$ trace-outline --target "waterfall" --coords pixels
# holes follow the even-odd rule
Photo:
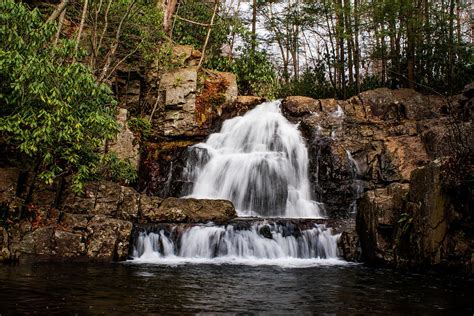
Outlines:
[[[349,213],[355,214],[357,211],[357,201],[362,195],[364,191],[360,178],[361,174],[361,170],[359,165],[357,161],[355,160],[350,152],[351,151],[346,150],[346,152],[349,162],[350,165],[353,182],[353,187],[354,197],[352,202],[349,207]]]
[[[324,216],[316,201],[311,200],[310,187],[308,176],[308,155],[306,146],[300,133],[295,125],[290,123],[280,112],[280,100],[261,104],[243,116],[230,119],[224,122],[220,132],[211,134],[205,143],[198,144],[190,148],[193,152],[186,168],[184,177],[194,184],[189,197],[200,198],[227,199],[233,202],[240,216],[250,216],[316,218]]]
[[[267,218],[243,218],[232,220],[225,225],[203,224],[165,224],[135,225],[130,252],[131,262],[166,264],[196,263],[267,264],[285,266],[308,266],[324,264],[340,264],[345,262],[338,258],[337,242],[340,237],[322,223],[323,212],[318,203],[312,200],[308,175],[308,152],[301,134],[296,125],[292,124],[280,112],[280,100],[261,104],[243,116],[226,120],[218,133],[211,134],[205,143],[200,143],[190,148],[187,163],[183,170],[183,182],[189,185],[185,188],[188,197],[211,199],[227,199],[233,202],[240,216],[254,216]],[[334,113],[338,118],[344,114],[340,108]]]
[[[342,263],[337,257],[337,240],[340,235],[334,235],[331,230],[324,225],[312,224],[302,228],[290,223],[273,223],[264,221],[247,225],[230,224],[225,226],[205,225],[198,225],[187,227],[181,227],[177,225],[165,228],[161,227],[157,229],[143,229],[136,233],[131,255],[136,263],[160,263],[164,264],[191,263],[224,263],[247,264],[272,264],[309,265],[325,263]]]

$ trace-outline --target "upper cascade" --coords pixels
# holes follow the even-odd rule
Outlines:
[[[316,201],[311,200],[310,189],[310,183],[308,177],[308,152],[303,139],[296,125],[292,124],[281,114],[280,101],[264,102],[243,116],[233,118],[224,122],[220,132],[211,134],[205,143],[197,144],[191,148],[192,152],[185,170],[185,176],[194,183],[190,196],[197,198],[227,199],[233,202],[240,216],[286,217],[311,218],[324,217],[323,212]]]

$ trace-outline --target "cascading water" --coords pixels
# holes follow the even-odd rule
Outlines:
[[[231,224],[226,226],[200,225],[183,228],[178,226],[167,228],[161,227],[152,231],[145,229],[137,233],[132,254],[134,261],[143,263],[154,262],[166,264],[189,263],[219,263],[301,265],[305,266],[309,265],[329,263],[342,263],[337,258],[337,241],[338,235],[333,235],[331,230],[323,225],[312,224],[307,227],[300,229],[293,224],[271,223],[265,221],[244,227]]]
[[[280,111],[280,100],[261,104],[243,116],[225,121],[220,132],[210,135],[207,141],[190,148],[188,162],[183,175],[186,181],[194,184],[188,193],[192,198],[227,199],[233,202],[240,216],[279,217],[279,219],[240,219],[220,226],[209,223],[205,225],[170,224],[134,228],[133,248],[130,254],[134,262],[168,264],[187,263],[215,263],[266,264],[290,266],[310,266],[316,264],[342,264],[337,255],[337,241],[339,237],[315,219],[324,216],[316,201],[311,200],[310,187],[308,176],[308,152],[302,137],[296,126],[284,118]],[[288,218],[312,218],[300,220]]]
[[[233,202],[240,216],[289,217],[296,218],[318,218],[324,215],[316,202],[311,200],[310,185],[308,178],[308,155],[306,146],[300,133],[295,125],[290,123],[280,112],[280,100],[261,104],[243,116],[225,121],[220,132],[210,135],[206,142],[193,146],[194,158],[189,160],[186,170],[188,179],[194,183],[190,196],[196,198],[227,199]]]
[[[361,171],[360,167],[358,163],[353,157],[350,151],[346,150],[346,152],[350,165],[353,181],[353,186],[354,198],[352,202],[349,207],[349,213],[354,214],[357,212],[357,201],[362,195],[364,191],[362,184],[362,182],[360,179]]]

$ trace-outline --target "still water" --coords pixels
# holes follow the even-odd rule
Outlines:
[[[246,313],[264,312],[284,314],[327,314],[472,314],[474,310],[474,282],[436,276],[407,274],[387,270],[372,269],[359,265],[325,265],[302,268],[286,268],[279,266],[266,266],[199,264],[161,265],[127,263],[105,264],[43,264],[0,267],[0,314],[102,314],[113,315],[129,313],[140,314],[167,314],[223,312]]]

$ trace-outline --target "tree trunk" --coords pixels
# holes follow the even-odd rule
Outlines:
[[[348,68],[348,72],[349,85],[352,86],[353,84],[353,43],[354,43],[352,31],[352,25],[351,16],[352,16],[350,0],[344,0],[345,25],[347,40]]]
[[[61,31],[65,16],[66,12],[66,9],[63,9],[59,17],[58,26],[54,41],[53,46],[56,47],[60,37]]]
[[[345,70],[345,58],[344,35],[344,16],[343,11],[342,0],[336,0],[336,30],[338,45],[339,56],[338,65],[339,70],[338,71],[340,86],[341,92],[341,96],[344,100],[346,97],[346,93]]]
[[[47,23],[51,22],[55,20],[60,16],[65,9],[67,5],[69,2],[69,0],[62,0],[58,5],[56,8],[48,18],[47,21]]]
[[[407,13],[406,19],[407,45],[407,76],[408,80],[407,85],[409,88],[414,89],[415,87],[415,37],[414,22],[415,24],[414,17],[414,10],[415,8],[411,1],[408,2],[406,13]]]
[[[88,8],[88,0],[85,0],[82,12],[81,20],[78,32],[76,39],[76,42],[74,52],[74,56],[73,61],[75,61],[79,47],[81,37],[84,26]]]
[[[257,37],[256,33],[257,13],[257,0],[253,0],[252,3],[252,26],[251,33],[252,37],[251,40],[251,44],[252,54],[255,52],[256,48],[256,43]]]
[[[215,4],[213,14],[211,18],[211,20],[209,24],[208,30],[204,44],[202,49],[202,53],[201,58],[199,62],[198,67],[199,68],[201,67],[204,59],[207,46],[209,40],[213,25],[214,25],[214,21],[217,11],[219,4],[219,0],[215,0]]]
[[[354,0],[354,54],[354,62],[355,74],[356,88],[358,95],[360,92],[360,68],[359,70],[360,64],[360,60],[359,41],[359,37],[358,39],[359,33],[359,0]]]
[[[171,34],[171,28],[172,24],[173,16],[176,10],[178,0],[163,0],[162,4],[163,14],[163,28],[166,34],[169,35]]]

